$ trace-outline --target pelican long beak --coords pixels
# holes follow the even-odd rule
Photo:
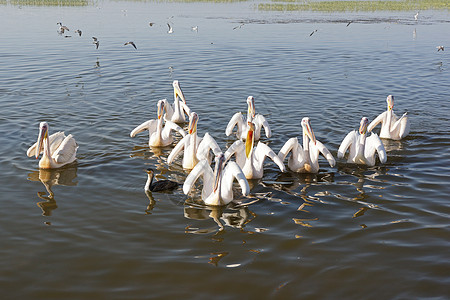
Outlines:
[[[198,115],[194,112],[192,112],[190,116],[189,129],[188,128],[189,134],[192,134],[196,132],[197,131]]]
[[[215,192],[218,190],[221,179],[224,166],[225,158],[223,154],[220,154],[216,162],[215,171],[215,181],[214,185],[213,192]]]
[[[178,79],[173,82],[174,93],[174,97],[176,98],[179,97],[186,105],[186,100],[184,95],[179,85]]]
[[[366,134],[369,121],[368,123],[368,118],[364,117],[361,120],[359,129],[359,133],[362,134]]]
[[[304,123],[305,129],[304,131],[306,135],[310,138],[313,143],[316,144],[316,140],[315,135],[311,127],[309,119],[307,119]]]
[[[393,109],[394,105],[394,97],[391,95],[388,96],[386,102],[387,100],[388,110],[391,111]]]
[[[248,122],[249,128],[247,135],[246,141],[245,148],[246,157],[249,158],[250,155],[254,145],[254,125],[252,122]]]
[[[158,107],[157,113],[158,115],[158,119],[161,119],[163,116],[165,107],[164,103],[165,104],[163,100],[159,100],[157,105]]]
[[[36,155],[36,159],[38,158],[41,151],[42,151],[44,139],[48,138],[48,127],[44,125],[41,125],[40,128],[37,143],[38,143],[37,148]]]
[[[248,107],[248,118],[249,120],[253,120],[255,118],[256,112],[254,100],[254,98],[253,96],[249,96],[247,99]]]

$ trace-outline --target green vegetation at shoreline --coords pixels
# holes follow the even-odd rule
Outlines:
[[[91,0],[0,0],[0,5],[24,6],[84,6],[93,5],[95,1]]]
[[[301,11],[324,12],[364,12],[387,11],[411,11],[434,10],[450,10],[450,1],[446,0],[415,0],[383,1],[313,1],[291,0],[272,0],[272,3],[261,3],[257,5],[258,10],[265,11]]]

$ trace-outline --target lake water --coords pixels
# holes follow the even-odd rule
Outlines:
[[[0,133],[1,206],[0,290],[4,299],[143,299],[152,298],[287,299],[312,298],[355,299],[447,299],[450,294],[449,215],[450,152],[449,117],[450,74],[448,50],[438,52],[436,46],[450,47],[450,16],[448,11],[420,11],[419,21],[414,21],[414,11],[396,12],[324,13],[259,11],[253,2],[219,3],[100,2],[81,7],[0,6],[0,101],[2,108]],[[389,156],[386,164],[368,168],[346,165],[342,160],[332,169],[322,157],[319,175],[282,173],[267,160],[263,180],[251,182],[251,205],[212,209],[188,204],[194,202],[179,189],[172,193],[155,193],[149,199],[143,189],[146,179],[145,168],[154,167],[160,177],[184,182],[186,175],[179,162],[169,167],[165,162],[172,146],[154,152],[147,147],[148,135],[142,134],[130,139],[129,132],[140,123],[156,117],[156,102],[163,97],[172,101],[172,81],[178,79],[191,109],[199,114],[198,134],[210,133],[224,150],[234,141],[223,132],[233,113],[246,110],[246,96],[254,95],[257,111],[265,115],[274,131],[270,139],[263,138],[277,153],[288,138],[301,136],[300,120],[308,115],[317,138],[335,155],[344,135],[357,128],[363,115],[371,120],[386,109],[386,95],[394,94],[397,114],[409,111],[412,133],[403,141],[384,141]],[[37,159],[26,157],[26,149],[36,141],[39,122],[48,121],[51,133],[61,130],[74,135],[79,145],[78,164],[58,170],[40,172]],[[69,37],[57,34],[57,21],[70,27]],[[167,21],[173,25],[174,34],[167,34]],[[92,43],[92,35],[100,40],[99,50]],[[134,40],[137,50],[123,43]],[[81,38],[74,33],[75,28],[83,31]]]

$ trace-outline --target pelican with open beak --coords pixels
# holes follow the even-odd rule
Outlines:
[[[390,95],[386,98],[387,106],[387,110],[381,114],[371,122],[368,126],[368,132],[370,132],[381,122],[380,138],[390,139],[395,140],[399,140],[403,138],[409,134],[410,128],[410,121],[406,111],[400,118],[395,114],[393,110],[394,104],[394,96]]]
[[[201,198],[206,205],[219,206],[226,205],[234,200],[233,187],[233,182],[236,178],[241,188],[243,196],[249,195],[250,189],[248,182],[241,168],[234,162],[227,162],[223,153],[220,153],[215,160],[215,167],[213,171],[209,163],[206,159],[200,161],[188,175],[183,186],[183,191],[186,195],[190,192],[198,178],[201,176],[203,180],[203,184]]]
[[[288,167],[291,171],[301,173],[317,173],[319,170],[319,165],[318,158],[320,153],[327,159],[330,166],[334,167],[335,163],[335,159],[326,147],[321,142],[317,140],[311,126],[309,117],[302,118],[301,124],[303,132],[303,148],[296,137],[288,140],[281,149],[278,154],[279,158],[283,161],[290,152],[292,152],[288,160]]]
[[[51,169],[58,168],[76,161],[76,154],[78,146],[74,138],[71,134],[65,136],[64,132],[58,132],[49,136],[49,126],[47,122],[41,122],[39,128],[38,141],[27,150],[27,157],[35,156],[36,160],[42,152],[42,157],[39,162],[39,167],[43,169]]]
[[[149,147],[162,147],[170,145],[173,141],[172,131],[176,131],[184,137],[186,134],[184,130],[179,126],[173,122],[164,119],[163,117],[166,105],[166,100],[159,100],[157,104],[157,119],[149,120],[141,124],[135,128],[131,131],[130,136],[133,137],[137,134],[145,130],[149,130]]]
[[[166,109],[165,119],[171,121],[175,123],[186,123],[186,114],[189,118],[191,111],[187,105],[185,96],[180,87],[178,80],[174,80],[173,83],[174,102],[171,106],[166,100],[166,105],[165,109]]]
[[[254,147],[255,139],[255,127],[252,122],[248,122],[248,130],[245,143],[240,140],[236,141],[229,147],[225,153],[225,156],[228,161],[235,154],[237,164],[241,167],[247,179],[259,179],[263,177],[263,165],[266,157],[272,159],[282,172],[285,172],[285,167],[282,161],[269,146],[259,141],[256,147]]]
[[[189,125],[188,130],[188,134],[180,140],[170,153],[168,157],[167,162],[169,165],[173,163],[176,158],[180,155],[181,151],[185,150],[184,151],[182,165],[184,169],[189,170],[193,169],[198,162],[203,159],[207,159],[210,163],[211,159],[210,154],[211,149],[215,155],[217,155],[222,152],[216,141],[207,133],[205,134],[203,138],[198,137],[197,132],[198,116],[194,111],[190,115]]]
[[[228,137],[232,134],[234,127],[238,126],[237,127],[236,135],[238,139],[245,140],[249,129],[248,122],[252,122],[254,125],[254,137],[255,141],[259,141],[261,134],[261,129],[264,128],[267,139],[271,137],[271,130],[269,125],[267,121],[264,116],[260,114],[256,114],[255,102],[253,96],[249,96],[247,99],[248,110],[247,113],[247,118],[246,120],[241,112],[235,113],[227,125],[225,133]]]
[[[342,142],[338,150],[338,158],[343,158],[348,148],[349,149],[349,153],[347,161],[349,163],[361,164],[370,166],[374,166],[376,161],[375,153],[377,152],[381,163],[385,163],[387,160],[386,152],[383,144],[377,134],[373,133],[368,137],[366,137],[368,130],[368,125],[369,123],[367,118],[363,117],[361,120],[359,130],[354,130],[347,134],[347,135]]]

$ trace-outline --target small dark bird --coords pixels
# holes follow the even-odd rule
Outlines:
[[[313,31],[309,36],[312,36],[315,32],[319,31],[317,29]]]
[[[444,46],[438,46],[435,48],[439,49],[436,51],[440,52],[438,51],[444,51]]]
[[[149,26],[151,27],[156,23],[153,22],[149,22]]]
[[[158,192],[165,191],[169,191],[175,189],[179,186],[179,183],[169,180],[160,180],[153,183],[154,174],[154,170],[150,168],[149,167],[146,171],[148,175],[148,177],[147,181],[145,185],[145,191]]]
[[[352,22],[353,24],[353,21],[349,21],[347,25],[345,26],[348,27]]]
[[[130,41],[128,42],[127,42],[123,45],[132,45],[137,51],[137,48],[134,42]]]
[[[98,49],[99,45],[99,42],[97,38],[96,37],[92,37],[93,41],[94,42],[92,43],[96,45],[96,49]]]
[[[78,29],[74,32],[77,33],[81,38],[82,32],[82,31]]]

